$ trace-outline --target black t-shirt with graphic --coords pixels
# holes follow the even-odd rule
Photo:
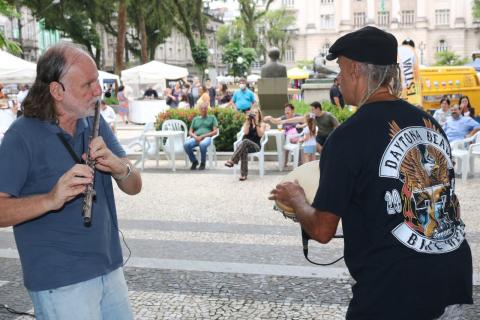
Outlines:
[[[454,191],[455,182],[448,140],[437,122],[430,115],[401,100],[396,101],[371,103],[363,106],[331,134],[322,151],[320,184],[313,205],[317,209],[331,212],[341,217],[345,241],[345,262],[356,283],[352,288],[353,297],[348,310],[347,319],[432,319],[441,315],[448,304],[472,304],[472,261],[470,249],[465,237],[464,225],[460,217],[460,208]]]

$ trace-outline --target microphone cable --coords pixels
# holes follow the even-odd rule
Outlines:
[[[308,257],[308,241],[312,238],[304,231],[303,227],[302,229],[301,227],[303,252],[306,260],[311,263],[315,265],[322,266],[328,266],[332,265],[341,260],[345,257],[343,256],[331,262],[327,263],[322,263],[316,262],[312,260]],[[342,235],[334,235],[333,238],[344,238],[344,236]]]

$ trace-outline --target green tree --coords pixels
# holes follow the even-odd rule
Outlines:
[[[474,0],[473,3],[473,17],[477,19],[480,19],[480,0]]]
[[[274,46],[279,48],[281,58],[283,58],[286,50],[290,41],[293,36],[292,32],[288,31],[289,27],[293,25],[296,21],[296,17],[294,13],[283,8],[283,9],[276,10],[267,12],[263,18],[259,22],[259,24],[263,24],[266,30],[265,35],[265,40],[262,44],[262,52],[265,52],[268,48],[264,47],[266,43],[270,47]]]
[[[243,46],[239,40],[234,40],[224,47],[224,51],[222,59],[224,63],[228,63],[227,64],[232,67],[229,69],[231,74],[235,76],[242,76],[249,71],[250,67],[252,63],[256,57],[256,51],[252,48],[247,48]],[[239,61],[239,57],[244,61]]]
[[[238,0],[240,7],[240,19],[242,20],[245,27],[243,31],[244,31],[244,38],[245,46],[251,48],[257,48],[258,40],[258,36],[256,28],[258,20],[267,13],[270,6],[273,0],[267,0],[265,4],[265,11],[257,11],[257,0]]]
[[[463,65],[468,62],[468,58],[461,58],[453,52],[449,51],[444,51],[442,52],[438,52],[435,54],[436,66],[458,66]]]
[[[17,54],[21,52],[21,49],[19,45],[15,42],[8,40],[3,32],[0,32],[0,48],[2,49],[6,49],[11,52]],[[18,15],[14,7],[10,5],[4,0],[0,0],[0,14],[1,14],[8,17],[13,17]]]
[[[175,28],[185,35],[189,43],[193,60],[199,72],[203,77],[205,68],[207,67],[209,53],[206,38],[206,27],[209,17],[205,14],[204,9],[203,0],[174,0],[169,3],[165,2],[165,7],[171,14],[171,19]]]
[[[130,24],[137,30],[138,35],[134,34],[130,34],[133,40],[137,41],[140,46],[140,58],[143,63],[154,59],[155,51],[159,44],[165,42],[165,39],[170,36],[172,29],[172,24],[170,16],[165,9],[167,0],[145,0],[141,2],[132,1],[128,9],[128,16]]]
[[[101,52],[100,36],[96,29],[98,13],[102,9],[101,0],[85,0],[81,1],[75,0],[63,0],[58,4],[49,8],[47,11],[43,9],[52,4],[51,0],[23,0],[16,2],[21,6],[25,6],[32,10],[33,14],[37,20],[44,19],[46,28],[61,31],[65,36],[69,37],[76,43],[83,45],[98,64],[100,60]]]

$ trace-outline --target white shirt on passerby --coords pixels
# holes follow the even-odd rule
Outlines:
[[[116,120],[116,116],[115,112],[112,107],[111,107],[107,105],[106,108],[106,109],[100,111],[100,112],[102,116],[108,124],[112,127],[114,124]]]
[[[451,114],[450,110],[445,111],[441,108],[434,112],[433,116],[442,127],[446,122],[447,120],[451,115]]]

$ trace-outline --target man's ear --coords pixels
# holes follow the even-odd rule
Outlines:
[[[64,91],[63,86],[58,82],[54,81],[50,83],[49,86],[50,93],[54,99],[58,101],[62,101],[64,96]]]

